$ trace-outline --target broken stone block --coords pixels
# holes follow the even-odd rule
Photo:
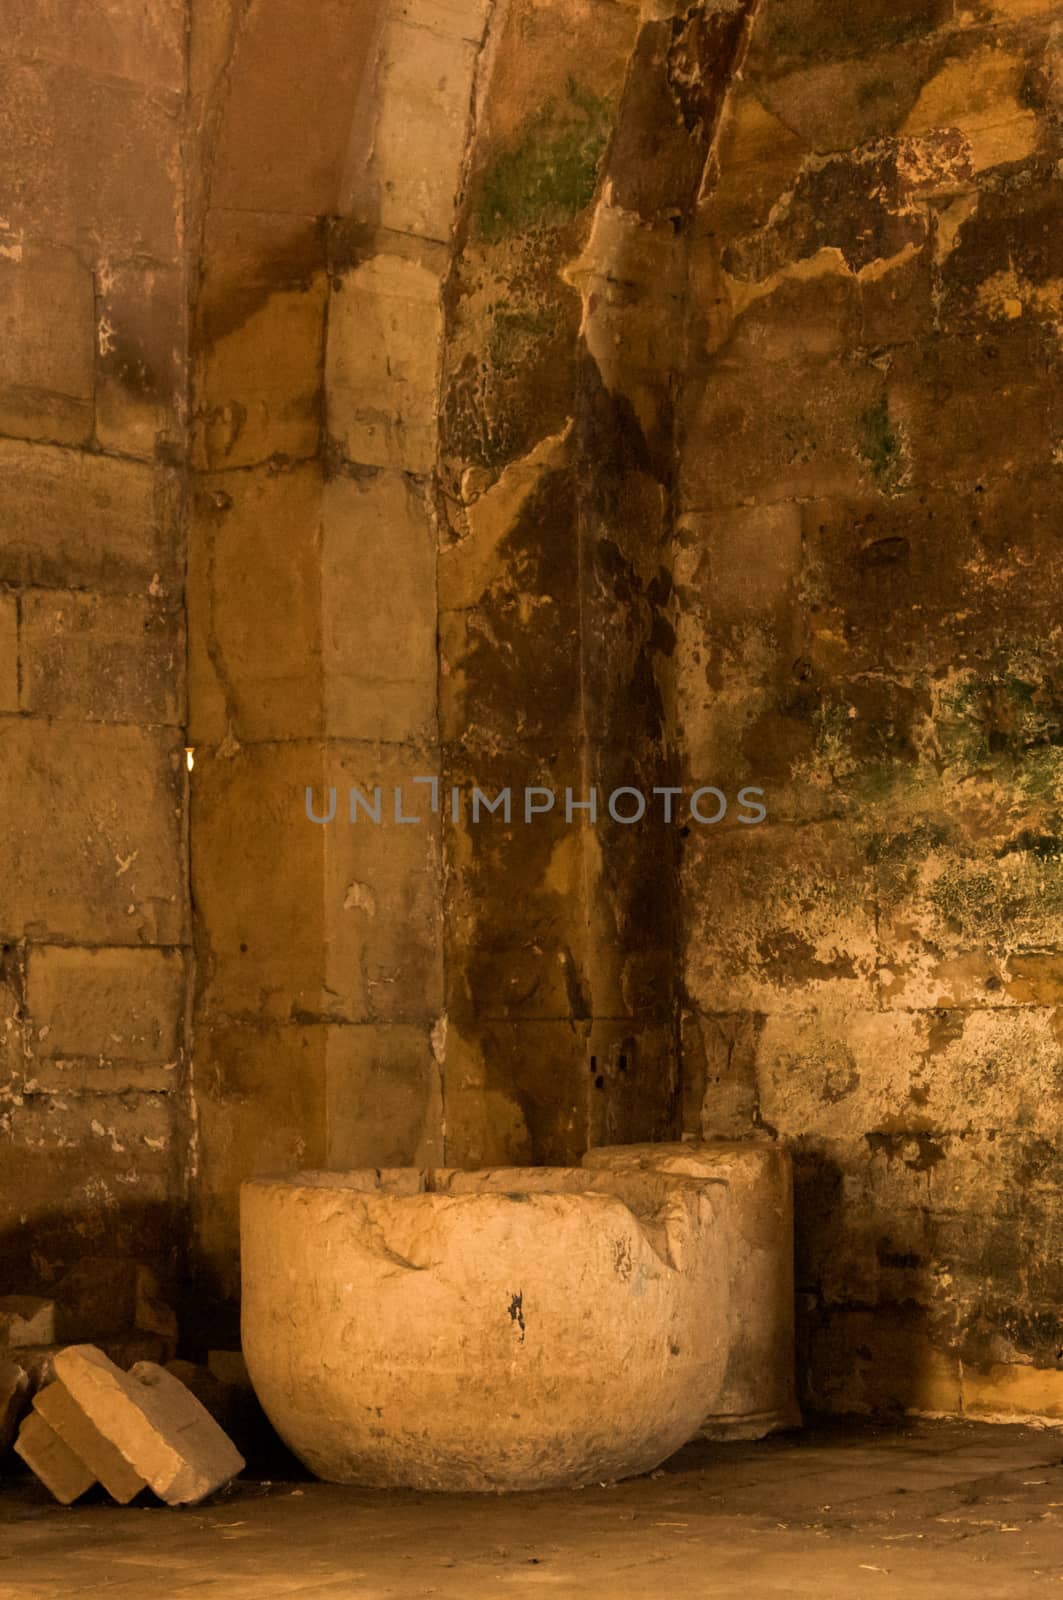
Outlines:
[[[83,1461],[55,1432],[40,1414],[32,1410],[22,1423],[15,1445],[15,1451],[61,1504],[70,1504],[91,1488],[95,1481],[93,1474]]]
[[[76,1345],[63,1350],[55,1357],[55,1373],[88,1417],[154,1491],[169,1504],[194,1504],[217,1490],[243,1469],[245,1462],[222,1429],[182,1383],[153,1362],[139,1362],[126,1374],[93,1345]]]
[[[55,1337],[55,1307],[52,1300],[28,1295],[10,1295],[0,1297],[0,1347],[18,1348],[54,1342]]]
[[[87,1256],[68,1271],[55,1288],[56,1314],[56,1338],[63,1342],[101,1342],[113,1336],[132,1333],[134,1329],[157,1336],[163,1341],[165,1357],[172,1356],[176,1347],[177,1325],[175,1314],[162,1298],[155,1273],[138,1261]]]
[[[207,1360],[207,1366],[211,1374],[221,1382],[247,1389],[253,1388],[242,1351],[238,1350],[209,1350]]]
[[[15,1438],[18,1425],[30,1404],[30,1380],[24,1369],[13,1361],[0,1360],[0,1456],[4,1455],[11,1446]]]
[[[63,1383],[57,1381],[40,1390],[33,1399],[33,1407],[63,1443],[77,1456],[102,1484],[110,1496],[120,1504],[127,1504],[148,1485],[129,1463],[125,1456],[93,1423],[78,1404]]]

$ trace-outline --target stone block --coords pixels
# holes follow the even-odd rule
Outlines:
[[[93,276],[74,252],[14,237],[0,252],[0,331],[3,335],[0,362],[0,433],[73,445],[86,443],[93,431],[93,365],[95,336]]]
[[[415,473],[428,473],[434,462],[439,343],[443,327],[439,277],[431,268],[399,255],[379,253],[334,281],[329,310],[326,366],[328,431],[348,461],[396,468]]]
[[[28,1374],[20,1364],[0,1357],[0,1459],[4,1456],[14,1442],[19,1424],[30,1404],[30,1380]]]
[[[476,47],[466,39],[441,36],[393,18],[385,22],[380,50],[375,122],[369,144],[372,154],[366,173],[355,180],[351,209],[363,209],[384,227],[445,241],[451,232],[462,153],[465,141]]]
[[[20,773],[20,781],[0,792],[0,847],[8,864],[2,932],[5,937],[81,941],[94,945],[180,944],[184,933],[186,912],[181,815],[185,760],[181,732],[118,725],[94,726],[21,718],[0,723],[0,758],[5,770]]]
[[[18,624],[18,603],[15,595],[0,591],[0,712],[16,712],[19,708]]]
[[[211,204],[254,211],[318,217],[348,210],[342,184],[350,152],[366,148],[359,136],[358,104],[376,34],[358,0],[327,0],[315,10],[311,29],[304,8],[288,1],[251,11],[240,32],[239,65],[225,100],[216,147]],[[215,45],[213,71],[222,74],[227,66],[227,40],[223,30]]]
[[[103,449],[150,460],[162,450],[179,447],[184,398],[184,351],[187,334],[184,277],[180,269],[126,262],[111,264],[101,273],[97,314],[95,416],[96,439]]]
[[[11,0],[5,7],[6,47],[11,54],[60,61],[97,75],[119,78],[179,94],[184,87],[184,43],[187,14],[181,0],[148,0],[131,13],[121,0],[99,0],[96,4],[72,12],[64,0]]]
[[[204,985],[201,1004],[235,1017],[285,1021],[294,1016],[320,1016],[330,1003],[324,992],[324,907],[320,893],[307,894],[307,885],[321,882],[327,829],[308,822],[305,812],[305,789],[308,784],[321,796],[322,757],[319,745],[295,741],[281,745],[247,746],[229,758],[199,751],[192,782],[192,828],[198,843],[193,858],[193,885],[201,931],[212,952],[212,965]]]
[[[436,573],[435,534],[424,491],[398,472],[384,471],[365,479],[335,478],[324,491],[321,563],[321,621],[325,729],[332,737],[400,742],[433,741],[435,734],[436,688]]]
[[[251,1389],[251,1382],[242,1350],[212,1350],[208,1352],[207,1365],[208,1371],[221,1382],[236,1387]]]
[[[433,1165],[442,1160],[442,1073],[434,1054],[428,1027],[393,1024],[336,1027],[329,1030],[326,1066],[326,1166],[335,1170],[380,1166]]]
[[[153,599],[28,590],[22,596],[22,709],[40,716],[148,724],[175,724],[181,720],[184,644],[180,614]]]
[[[687,926],[687,985],[698,1006],[706,1012],[804,1010],[812,997],[826,1008],[871,1002],[877,947],[866,860],[850,829],[836,823],[813,824],[803,828],[767,825],[735,828],[725,834],[708,827],[695,829],[686,847],[685,876],[693,919]]]
[[[0,1231],[6,1238],[11,1266],[31,1282],[30,1248],[54,1263],[76,1260],[86,1253],[136,1253],[161,1258],[172,1248],[179,1206],[181,1153],[186,1149],[183,1110],[176,1095],[93,1093],[80,1096],[41,1092],[29,1081],[21,1093],[21,1103],[5,1134],[4,1185],[0,1195]]]
[[[277,284],[243,320],[227,319],[230,324],[201,353],[197,388],[199,408],[195,425],[195,457],[206,472],[260,464],[277,455],[296,460],[311,458],[317,453],[321,430],[322,351],[326,319],[327,287],[323,266],[308,283],[291,289]]]
[[[69,1270],[55,1286],[57,1337],[64,1342],[97,1342],[109,1337],[135,1339],[137,1331],[157,1338],[172,1349],[177,1345],[177,1322],[174,1312],[163,1300],[155,1272],[141,1263],[127,1258],[85,1257]]]
[[[109,1495],[120,1504],[127,1504],[146,1487],[146,1482],[131,1466],[119,1449],[95,1426],[62,1382],[54,1382],[39,1390],[33,1400],[34,1410],[47,1424],[58,1438],[84,1465],[103,1486]]]
[[[172,1357],[172,1343],[153,1334],[134,1334],[130,1336],[100,1339],[99,1347],[123,1372],[139,1361],[156,1361],[163,1364]],[[40,1389],[57,1381],[54,1365],[55,1358],[67,1345],[66,1341],[48,1345],[28,1346],[18,1351],[17,1363],[26,1374],[31,1395]]]
[[[447,36],[466,39],[477,43],[482,37],[488,10],[487,0],[391,0],[388,9],[390,15],[401,21]]]
[[[111,593],[142,593],[150,587],[155,594],[178,594],[180,540],[175,536],[176,478],[171,472],[142,463],[14,440],[0,439],[0,514],[6,533],[0,557],[0,580],[56,586],[81,586]]]
[[[260,1173],[298,1169],[325,1162],[327,1027],[269,1024],[258,1021],[243,1027],[215,1023],[209,1031],[200,1031],[201,1049],[197,1065],[200,1174],[195,1197],[199,1243],[226,1295],[235,1300],[239,1298],[238,1199],[240,1182]]]
[[[308,739],[322,731],[321,688],[321,471],[315,463],[276,473],[262,468],[204,479],[196,495],[190,533],[188,592],[190,624],[189,655],[190,742],[222,742],[228,729],[240,741]],[[201,776],[197,767],[192,794]]]
[[[325,835],[323,915],[325,932],[324,973],[326,1004],[321,1010],[329,1020],[433,1024],[443,1006],[443,941],[440,915],[441,823],[430,811],[428,786],[411,784],[412,776],[435,773],[438,759],[429,747],[336,743],[325,745],[327,782],[337,785],[337,825],[322,828],[301,820],[310,831]],[[342,809],[352,786],[369,798],[380,788],[382,823],[369,822],[363,814],[351,825]],[[395,823],[394,794],[401,789],[405,815],[420,815],[419,824]]]
[[[16,1452],[61,1504],[69,1505],[90,1489],[97,1479],[81,1459],[54,1431],[40,1414],[32,1410],[22,1423],[14,1447]]]
[[[125,81],[92,76],[67,63],[40,59],[21,62],[6,55],[0,69],[0,189],[12,198],[4,214],[11,228],[29,228],[54,244],[91,246],[107,257],[147,257],[176,264],[180,251],[180,126],[175,98],[133,88]],[[50,130],[48,139],[40,137],[42,127]]]
[[[56,1374],[84,1413],[161,1499],[172,1505],[197,1503],[229,1482],[246,1465],[231,1442],[187,1388],[163,1368],[151,1362],[139,1362],[126,1375],[92,1345],[74,1345],[61,1352],[55,1360]]]
[[[185,976],[183,958],[179,951],[152,949],[88,949],[59,946],[33,946],[27,968],[26,1005],[32,1028],[36,1029],[35,1052],[39,1058],[99,1057],[147,1063],[173,1062],[179,1051],[183,1018]]]
[[[0,1348],[18,1348],[52,1342],[55,1337],[55,1306],[52,1300],[34,1296],[17,1294],[0,1297]]]

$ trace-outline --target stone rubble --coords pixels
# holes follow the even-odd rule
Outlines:
[[[52,1300],[30,1295],[0,1295],[0,1347],[17,1348],[51,1343],[55,1338],[55,1305]]]
[[[139,1362],[126,1374],[93,1345],[69,1346],[55,1358],[55,1372],[83,1412],[161,1499],[172,1505],[197,1503],[229,1482],[246,1464],[226,1434],[182,1382],[153,1362]]]
[[[67,1506],[89,1490],[96,1481],[93,1473],[83,1461],[59,1436],[38,1411],[31,1411],[23,1421],[14,1447],[16,1452],[59,1502]]]
[[[11,1447],[62,1504],[70,1504],[98,1482],[119,1504],[128,1504],[149,1487],[170,1505],[194,1504],[226,1485],[246,1464],[227,1433],[181,1378],[187,1375],[210,1392],[204,1396],[228,1420],[242,1417],[243,1392],[190,1363],[175,1363],[172,1373],[152,1360],[137,1359],[144,1347],[163,1354],[168,1344],[164,1306],[151,1295],[149,1303],[162,1308],[155,1331],[108,1349],[128,1355],[133,1365],[126,1371],[95,1345],[17,1345],[16,1359],[7,1358],[3,1349],[13,1330],[15,1341],[30,1333],[51,1331],[38,1319],[42,1305],[52,1312],[52,1302],[8,1296],[3,1304],[9,1315],[0,1332],[0,1457]],[[137,1298],[153,1286],[129,1279]],[[102,1302],[97,1302],[97,1320],[107,1320]]]

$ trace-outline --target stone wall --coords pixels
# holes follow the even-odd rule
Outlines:
[[[14,0],[4,7],[0,134],[0,808],[3,872],[0,985],[0,1249],[5,1283],[48,1282],[76,1253],[129,1252],[172,1263],[185,1194],[185,961],[188,932],[185,796],[182,483],[185,305],[182,233],[181,137],[184,90],[184,6],[177,0],[71,7],[62,0]]]
[[[816,1405],[1063,1414],[1060,1116],[1063,1067],[1059,909],[1063,902],[1063,710],[1058,659],[1063,501],[1060,331],[1063,324],[1063,46],[1056,7],[1033,0],[958,8],[939,0],[832,8],[800,0],[763,0],[741,82],[732,94],[698,215],[675,576],[679,598],[679,711],[688,773],[723,786],[760,781],[769,791],[770,825],[698,834],[683,860],[686,1069],[690,1126],[722,1131],[757,1124],[794,1144],[807,1395]]]
[[[677,10],[591,0],[325,0],[285,0],[102,1],[11,0],[0,62],[0,311],[0,738],[4,739],[1,1111],[4,1274],[44,1281],[88,1246],[191,1264],[202,1314],[237,1297],[238,1183],[270,1168],[577,1160],[589,1144],[691,1133],[775,1132],[797,1155],[803,1370],[813,1405],[1060,1413],[1059,1151],[1063,701],[1058,669],[1063,36],[1047,2],[716,0]],[[623,826],[603,815],[610,790],[704,784],[767,790],[766,826]],[[446,794],[540,784],[560,796],[549,818],[447,817]],[[408,827],[393,820],[391,790],[438,775],[445,804]],[[384,797],[383,823],[347,820],[348,786]],[[597,789],[599,818],[563,812]]]

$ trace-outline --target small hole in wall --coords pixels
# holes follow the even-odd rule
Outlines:
[[[241,942],[240,947],[240,953],[247,953],[248,947],[247,943]]]
[[[600,1074],[595,1077],[595,1087],[600,1090],[604,1089],[605,1080],[603,1075]]]
[[[627,1069],[627,1059],[626,1055],[622,1053],[619,1057],[619,1061],[618,1065],[620,1073],[626,1073]]]
[[[589,1070],[592,1075],[596,1074],[597,1070],[597,1063],[596,1056],[592,1055],[590,1059],[590,1066]]]

